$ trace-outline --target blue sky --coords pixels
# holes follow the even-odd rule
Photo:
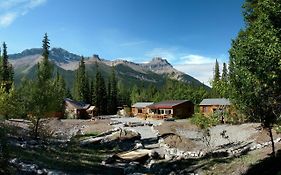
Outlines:
[[[0,0],[0,42],[5,41],[8,45],[8,53],[16,53],[28,48],[41,47],[41,41],[45,32],[47,32],[51,41],[51,47],[61,47],[71,52],[86,56],[90,56],[96,54],[103,58],[111,60],[121,58],[136,62],[148,62],[152,57],[159,56],[164,57],[176,68],[191,75],[207,84],[212,76],[213,65],[216,58],[221,62],[227,62],[228,58],[228,53],[231,43],[231,39],[235,38],[240,29],[243,27],[242,8],[243,0]]]

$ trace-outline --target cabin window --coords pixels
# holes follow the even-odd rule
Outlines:
[[[172,110],[168,110],[170,109],[166,110],[165,109],[165,114],[169,114],[168,115],[172,113]]]

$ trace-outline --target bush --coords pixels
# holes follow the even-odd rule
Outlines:
[[[240,112],[233,106],[231,106],[229,110],[227,111],[229,112],[225,112],[224,115],[224,119],[226,123],[231,124],[241,124],[246,122],[249,121],[249,118],[245,115]]]
[[[213,126],[214,126],[220,123],[220,118],[214,115],[209,116],[205,116],[201,113],[196,113],[196,115],[195,113],[191,119],[191,122],[199,127],[203,129],[206,128]]]

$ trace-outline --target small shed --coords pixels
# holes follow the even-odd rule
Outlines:
[[[204,114],[210,114],[214,113],[214,112],[219,110],[220,111],[226,111],[229,107],[231,104],[229,100],[224,98],[211,98],[209,99],[203,99],[201,103],[199,104],[200,108],[200,112]]]
[[[191,101],[185,100],[171,100],[169,101],[164,101],[148,106],[152,112],[151,114],[153,115],[167,117],[185,118],[190,117],[194,114],[194,105]]]
[[[140,114],[147,114],[149,113],[149,109],[150,108],[146,107],[153,104],[153,102],[138,102],[133,105],[132,106],[132,113],[135,117],[136,116]]]
[[[64,98],[65,108],[65,114],[67,118],[74,119],[84,119],[89,118],[89,116],[87,110],[92,106],[89,104],[87,104],[83,102],[80,102],[67,98],[65,100]]]

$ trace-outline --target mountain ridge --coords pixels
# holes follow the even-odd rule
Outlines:
[[[207,87],[198,80],[191,76],[175,69],[167,60],[160,57],[154,57],[150,62],[146,63],[136,63],[131,61],[120,59],[112,60],[108,60],[100,57],[95,53],[92,57],[85,57],[85,62],[86,68],[91,77],[94,72],[96,61],[102,67],[104,75],[109,77],[109,73],[112,66],[115,66],[116,71],[118,76],[125,81],[127,79],[138,84],[140,80],[141,81],[158,84],[158,83],[163,82],[166,76],[173,79],[198,86],[202,86]],[[27,49],[19,53],[9,55],[10,60],[13,65],[15,69],[15,76],[17,81],[24,77],[33,77],[35,69],[34,68],[38,62],[42,59],[41,52],[42,54],[42,49],[38,48],[33,48],[31,49]],[[71,75],[74,79],[74,71],[78,68],[81,56],[67,51],[67,50],[60,48],[51,48],[49,56],[50,60],[55,66],[57,70],[71,79]],[[70,85],[74,83],[69,80],[68,84]]]

